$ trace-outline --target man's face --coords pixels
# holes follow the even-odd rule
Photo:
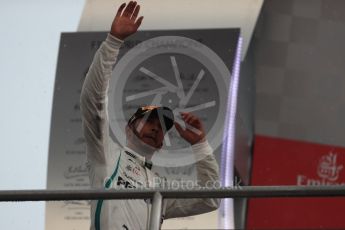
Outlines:
[[[136,130],[136,134],[141,141],[150,146],[156,149],[160,149],[162,147],[164,138],[164,133],[159,120],[157,117],[150,117],[147,119],[139,118],[135,121],[133,125]]]

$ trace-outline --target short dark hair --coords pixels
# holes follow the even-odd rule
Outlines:
[[[141,118],[148,115],[147,119],[157,118],[161,115],[163,118],[165,124],[166,130],[167,131],[171,129],[174,123],[174,116],[173,112],[170,108],[166,107],[152,106],[144,106],[137,109],[137,110],[131,117],[128,121],[128,126],[132,126],[130,125],[139,118]]]

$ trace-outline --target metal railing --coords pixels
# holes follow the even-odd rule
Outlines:
[[[168,198],[188,199],[191,198],[262,198],[285,197],[336,197],[345,196],[345,186],[341,185],[342,186],[331,185],[333,186],[250,186],[232,187],[213,189],[202,188],[182,189],[121,189],[99,190],[7,190],[0,191],[0,202],[13,201],[48,201],[71,200],[97,200],[101,199],[105,200],[122,199],[152,199],[152,206],[150,218],[150,230],[158,230],[160,226],[160,219],[163,199]]]

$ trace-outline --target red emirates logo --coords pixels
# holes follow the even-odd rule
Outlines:
[[[317,172],[318,178],[310,178],[304,175],[297,175],[297,185],[345,185],[345,182],[336,181],[339,179],[340,173],[343,168],[343,165],[339,164],[337,164],[337,158],[338,154],[330,152],[328,154],[321,156],[317,168]]]
[[[342,169],[343,169],[343,165],[337,165],[337,154],[331,152],[327,155],[322,156],[319,162],[317,173],[318,174],[320,178],[325,179],[332,181],[336,181],[339,177],[339,174]]]

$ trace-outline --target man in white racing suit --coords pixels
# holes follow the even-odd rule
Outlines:
[[[136,32],[144,17],[138,17],[140,6],[132,1],[127,4],[122,4],[119,8],[112,24],[111,31],[96,53],[85,80],[81,95],[81,106],[84,134],[86,141],[87,161],[91,187],[95,189],[154,187],[160,186],[158,182],[163,181],[156,173],[152,172],[150,160],[154,152],[158,151],[162,146],[164,135],[173,125],[183,139],[189,142],[194,153],[199,160],[196,164],[198,185],[203,186],[209,182],[218,182],[219,176],[218,165],[214,157],[213,152],[206,139],[204,130],[201,121],[195,116],[189,113],[181,113],[181,117],[186,124],[200,131],[198,134],[182,127],[174,121],[171,110],[165,107],[147,106],[138,109],[129,121],[126,129],[127,147],[121,147],[113,142],[109,134],[109,121],[107,107],[109,82],[119,51],[124,39]],[[99,200],[91,202],[91,229],[96,230],[123,229],[148,229],[148,225],[151,206],[150,201],[140,200]],[[218,199],[165,199],[162,219],[200,214],[217,209],[219,204]],[[162,111],[164,119],[159,115]]]

